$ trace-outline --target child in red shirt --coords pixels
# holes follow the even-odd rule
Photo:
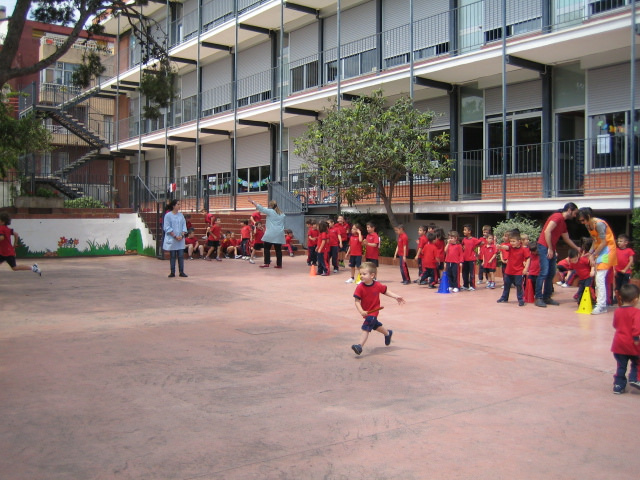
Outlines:
[[[329,249],[328,254],[330,259],[333,267],[333,273],[338,273],[339,269],[339,265],[338,261],[340,245],[342,243],[342,239],[340,233],[340,228],[336,226],[336,222],[332,219],[328,219],[328,242]]]
[[[351,269],[351,277],[344,283],[353,283],[355,280],[355,269],[360,267],[362,262],[363,246],[363,236],[359,225],[354,224],[351,230],[351,235],[349,238],[349,246],[344,258],[349,258],[349,266]]]
[[[283,247],[287,250],[288,250],[290,257],[294,257],[294,250],[292,244],[293,236],[293,232],[289,229],[285,229],[285,243]]]
[[[249,262],[253,264],[255,263],[255,256],[256,252],[262,251],[263,247],[263,242],[262,238],[264,234],[264,228],[261,221],[257,221],[254,226],[253,239],[253,245],[251,250],[251,254]]]
[[[621,286],[620,297],[623,305],[614,312],[613,325],[615,332],[611,348],[617,363],[617,368],[614,377],[613,394],[621,394],[625,392],[627,382],[626,373],[628,364],[630,364],[629,385],[640,390],[640,382],[638,382],[638,368],[640,360],[640,311],[636,307],[640,291],[637,286],[630,284]]]
[[[195,232],[193,228],[188,230],[188,234],[185,240],[185,252],[187,253],[190,260],[193,260],[193,253],[196,249],[199,253],[201,259],[204,259],[204,246],[199,244],[198,240],[195,236]]]
[[[421,249],[422,274],[420,278],[420,285],[426,285],[430,288],[435,288],[437,267],[440,262],[439,254],[439,250],[435,243],[436,237],[433,232],[428,232],[425,237],[427,241]]]
[[[379,263],[379,250],[380,240],[378,235],[376,232],[376,226],[370,222],[366,224],[367,234],[365,241],[366,250],[365,254],[365,258],[367,262],[371,262],[378,267]]]
[[[457,231],[450,231],[447,244],[445,247],[445,254],[446,272],[448,276],[449,284],[449,290],[455,293],[459,291],[458,284],[459,268],[460,264],[463,260],[462,244],[458,243],[459,235]]]
[[[7,262],[7,263],[13,271],[25,271],[30,270],[41,276],[41,271],[36,263],[31,267],[24,265],[17,265],[16,260],[16,254],[14,246],[11,242],[11,237],[14,237],[14,244],[17,244],[19,237],[17,233],[10,227],[11,219],[8,213],[2,212],[0,215],[0,264]]]
[[[418,228],[418,238],[416,241],[417,246],[415,258],[418,266],[418,279],[414,280],[414,283],[418,283],[422,276],[422,251],[424,247],[428,241],[426,237],[427,227],[423,225]]]
[[[251,227],[248,220],[243,220],[240,235],[241,235],[240,252],[242,259],[247,260],[249,259],[249,245],[251,237],[252,231]]]
[[[375,330],[381,333],[385,336],[385,345],[390,346],[393,330],[387,330],[378,319],[378,315],[380,307],[380,293],[395,299],[400,305],[406,301],[400,296],[388,290],[386,286],[376,281],[377,268],[372,262],[365,262],[360,269],[361,283],[357,286],[353,295],[355,299],[355,304],[358,311],[365,320],[361,327],[362,332],[359,344],[352,345],[352,350],[359,356],[362,352],[362,348],[365,344],[371,331]]]
[[[307,235],[307,246],[308,250],[307,263],[308,266],[317,265],[317,253],[316,255],[317,242],[319,233],[317,229],[317,222],[313,220],[308,220],[307,223],[308,230]]]
[[[518,305],[525,306],[522,282],[523,275],[527,275],[530,261],[530,252],[528,248],[522,246],[520,234],[512,231],[509,235],[508,260],[505,270],[504,289],[502,294],[496,303],[504,303],[508,302],[511,285],[515,284],[517,293]]]
[[[533,290],[535,293],[535,287],[538,276],[540,272],[540,259],[537,247],[537,242],[529,244],[529,248],[530,254],[530,261],[528,274],[526,280],[533,286]]]
[[[476,248],[482,244],[483,240],[472,237],[472,225],[468,224],[463,226],[463,238],[461,243],[463,248],[462,277],[463,281],[463,286],[460,288],[464,290],[475,291],[475,267],[477,259],[476,252]]]
[[[631,274],[634,263],[634,251],[629,246],[629,237],[625,234],[619,234],[617,240],[617,247],[616,251],[617,257],[617,265],[614,267],[615,271],[615,286],[616,298],[618,296],[621,286],[630,283]],[[620,300],[617,301],[620,305]]]
[[[399,266],[401,274],[402,280],[402,285],[406,285],[411,284],[407,265],[406,261],[408,253],[408,237],[404,230],[404,226],[401,224],[394,228],[394,230],[398,237],[397,240],[397,245],[396,249],[394,253],[394,259],[397,257],[399,261]]]
[[[497,266],[497,261],[498,249],[494,242],[494,237],[492,234],[488,234],[485,239],[485,243],[481,247],[480,252],[480,256],[482,263],[483,271],[486,278],[487,284],[486,288],[495,289],[495,273]]]
[[[323,276],[328,276],[329,274],[328,262],[329,244],[329,227],[327,221],[319,221],[318,228],[319,233],[318,237],[317,256],[318,267],[317,268],[317,274]]]

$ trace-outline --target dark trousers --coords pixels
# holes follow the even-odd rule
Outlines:
[[[308,249],[308,256],[307,263],[314,265],[318,264],[317,263],[317,259],[316,246],[309,246]]]
[[[178,260],[179,273],[184,273],[184,253],[182,249],[178,250],[170,250],[170,273],[175,274],[175,269],[176,257]]]
[[[316,256],[317,258],[317,274],[319,275],[324,273],[328,273],[327,263],[326,265],[327,256],[326,252],[324,253],[318,252]]]
[[[522,275],[514,275],[506,274],[504,277],[504,289],[501,298],[508,302],[510,291],[511,285],[516,285],[517,298],[519,302],[524,301],[524,297],[522,285]]]
[[[248,246],[250,238],[243,238],[241,244],[241,255],[244,256],[248,256],[250,255],[249,246]]]
[[[403,282],[410,282],[410,277],[405,257],[403,256],[398,256],[399,261],[399,265],[402,279]]]
[[[475,287],[475,277],[474,279],[475,271],[475,260],[469,260],[463,262],[462,267],[462,272],[463,286],[466,288],[471,287],[469,286]]]
[[[594,278],[590,277],[588,278],[583,280],[579,280],[578,284],[577,301],[578,305],[580,304],[585,288],[590,288],[593,283],[593,279]]]
[[[331,245],[329,255],[330,253],[331,262],[333,266],[334,270],[338,270],[339,268],[338,260],[339,246],[332,246]]]
[[[420,280],[421,283],[426,282],[432,286],[435,282],[435,273],[436,269],[432,268],[424,268]]]
[[[630,382],[636,382],[638,379],[638,365],[640,357],[638,356],[613,353],[617,363],[617,369],[614,378],[614,385],[620,385],[623,389],[626,387],[627,381],[626,373],[628,364],[630,364],[629,379]]]
[[[269,265],[271,261],[271,253],[270,251],[272,246],[274,247],[276,255],[276,265],[280,267],[282,266],[282,245],[275,243],[263,242],[264,248],[264,264]]]
[[[459,264],[455,263],[447,262],[447,272],[449,284],[449,288],[458,288],[459,284],[458,282],[459,270]]]

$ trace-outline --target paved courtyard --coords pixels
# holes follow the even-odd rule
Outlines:
[[[311,278],[304,257],[285,258],[284,270],[262,269],[241,260],[185,262],[189,278],[168,278],[168,261],[132,256],[109,258],[43,259],[41,278],[29,272],[12,273],[5,264],[0,271],[0,478],[9,480],[64,479],[331,479],[637,479],[640,466],[638,443],[640,392],[612,395],[611,313],[598,316],[577,314],[573,288],[557,290],[558,308],[516,307],[514,291],[510,304],[496,304],[500,289],[442,295],[416,285],[402,286],[397,267],[382,266],[378,278],[408,301],[403,307],[384,296],[380,320],[395,331],[390,348],[375,331],[360,358],[349,347],[359,339],[360,319],[353,304],[353,285],[344,284],[347,274]]]

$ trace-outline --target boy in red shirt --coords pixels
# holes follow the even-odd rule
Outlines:
[[[264,229],[261,221],[257,221],[254,226],[253,239],[253,246],[251,250],[251,254],[249,262],[253,264],[255,263],[255,256],[256,252],[262,251],[263,247],[263,240],[262,240],[264,233]]]
[[[458,243],[459,235],[457,231],[449,231],[448,242],[445,248],[445,252],[446,274],[448,275],[449,285],[449,291],[456,293],[459,291],[458,285],[459,269],[460,264],[463,260],[462,244]]]
[[[219,224],[221,220],[214,217],[213,222],[211,226],[207,227],[206,234],[208,238],[207,243],[208,249],[207,253],[205,257],[206,260],[211,260],[211,256],[214,251],[216,255],[215,259],[218,261],[222,261],[221,256],[221,244],[222,236],[221,229]]]
[[[185,240],[185,252],[189,255],[189,260],[193,260],[193,253],[196,249],[199,253],[201,259],[204,259],[204,246],[199,244],[198,240],[195,236],[195,232],[193,228],[188,230],[188,234]]]
[[[294,252],[292,243],[293,237],[294,239],[292,230],[288,229],[285,229],[285,243],[282,247],[288,250],[290,257],[294,257]]]
[[[525,306],[522,284],[523,275],[527,275],[530,261],[530,252],[528,248],[522,246],[519,232],[511,232],[509,235],[508,262],[505,269],[504,288],[503,293],[496,303],[504,303],[508,302],[509,295],[512,283],[516,285],[517,297],[519,306]]]
[[[349,240],[349,234],[351,229],[349,225],[345,220],[343,215],[339,215],[336,222],[335,226],[338,230],[341,239],[339,247],[339,255],[338,259],[339,261],[339,265],[344,268],[344,261],[349,245],[348,238]]]
[[[386,286],[376,281],[377,268],[372,262],[365,262],[360,269],[361,283],[357,286],[353,295],[355,299],[355,305],[359,313],[364,318],[364,322],[361,328],[362,332],[359,344],[352,345],[352,350],[359,356],[362,352],[362,348],[365,344],[371,331],[375,330],[381,333],[385,336],[385,345],[390,346],[393,330],[387,330],[378,320],[378,315],[380,307],[380,293],[397,300],[398,304],[405,303],[405,300],[400,296],[388,290]]]
[[[18,266],[16,262],[16,253],[14,247],[11,242],[11,237],[14,236],[14,244],[17,244],[19,237],[17,233],[13,229],[9,228],[11,222],[11,218],[5,211],[0,214],[0,264],[7,262],[13,271],[25,271],[30,270],[41,276],[41,271],[36,263],[31,266]]]
[[[592,244],[591,239],[589,239],[589,242],[582,247],[587,249],[579,256],[576,251],[572,249],[569,250],[569,268],[574,271],[579,280],[578,285],[578,291],[574,297],[579,305],[585,288],[590,288],[593,284],[593,279],[595,276],[595,267],[591,265],[589,258],[589,250]]]
[[[336,225],[334,219],[328,219],[328,240],[329,252],[328,250],[329,257],[333,266],[333,273],[338,273],[339,269],[338,259],[340,246],[342,242],[342,239],[340,235],[340,229]]]
[[[420,278],[420,285],[426,285],[430,288],[435,288],[436,275],[438,264],[440,263],[439,250],[435,243],[436,235],[432,232],[428,232],[425,237],[427,241],[421,249],[421,254],[422,274]]]
[[[365,258],[367,262],[371,262],[378,268],[379,256],[379,250],[380,240],[378,235],[376,232],[376,227],[373,223],[369,222],[366,224],[367,234],[365,241],[366,250],[365,254]]]
[[[618,299],[621,286],[630,283],[631,274],[634,263],[634,251],[629,246],[629,237],[625,234],[620,234],[617,238],[617,245],[618,247],[616,251],[617,257],[617,264],[614,268],[615,272],[615,288],[616,296]],[[617,301],[620,305],[620,300]]]
[[[428,242],[426,235],[427,233],[427,227],[423,225],[418,228],[418,238],[416,241],[417,246],[415,258],[418,266],[418,278],[413,283],[418,283],[421,278],[423,273],[422,260],[422,252],[425,246]]]
[[[628,364],[630,364],[629,385],[640,390],[640,382],[638,382],[638,368],[640,360],[640,310],[635,308],[640,292],[637,286],[630,284],[621,286],[620,297],[623,305],[614,312],[613,326],[616,330],[613,340],[611,350],[617,363],[617,368],[614,377],[613,394],[621,394],[625,392],[627,382],[626,373]]]
[[[396,249],[394,253],[394,259],[397,257],[399,261],[399,265],[402,279],[402,284],[405,285],[411,284],[407,265],[406,261],[408,253],[408,237],[404,230],[404,226],[401,224],[394,228],[394,230],[398,237],[397,240],[397,245]]]
[[[497,266],[497,261],[498,249],[494,242],[494,237],[492,234],[488,234],[485,239],[485,243],[481,246],[480,255],[483,271],[486,278],[487,284],[486,288],[495,289],[495,273]]]
[[[249,245],[251,237],[252,231],[251,227],[248,220],[242,221],[242,225],[240,235],[241,233],[240,253],[243,260],[249,260]]]
[[[317,269],[317,274],[323,276],[328,276],[329,274],[328,258],[329,246],[329,231],[328,222],[324,221],[319,221],[318,228],[319,233],[318,237],[317,256],[317,260],[318,264]]]
[[[468,224],[463,226],[463,238],[462,240],[463,254],[462,273],[463,285],[460,289],[474,291],[475,289],[475,267],[477,259],[476,252],[476,248],[482,244],[483,240],[472,237],[472,226]]]
[[[317,265],[317,256],[316,252],[318,237],[319,233],[317,229],[317,222],[311,219],[307,221],[308,232],[307,233],[307,246],[308,250],[307,263],[308,266]]]
[[[354,224],[351,230],[351,235],[349,238],[349,246],[344,258],[349,258],[349,266],[351,269],[351,277],[344,283],[353,283],[355,280],[355,269],[360,268],[362,261],[363,247],[362,249],[363,237],[359,225]]]
[[[530,253],[530,261],[528,275],[526,276],[526,280],[532,285],[534,292],[537,278],[540,272],[540,260],[538,251],[537,247],[537,243],[533,243],[528,246]]]

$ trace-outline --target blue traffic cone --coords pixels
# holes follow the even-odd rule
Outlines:
[[[447,294],[450,293],[449,290],[449,285],[448,276],[446,272],[443,272],[442,276],[440,279],[440,284],[437,293]]]

